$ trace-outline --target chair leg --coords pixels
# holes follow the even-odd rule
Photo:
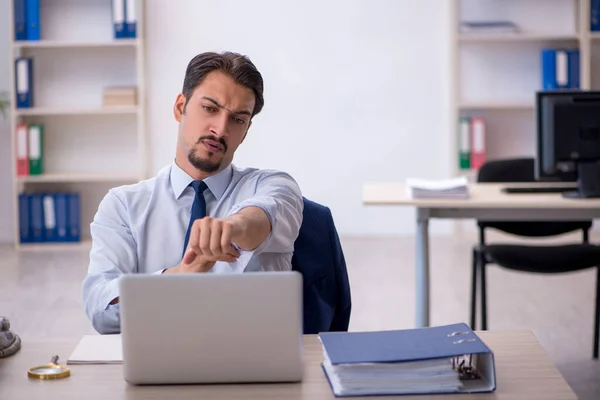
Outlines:
[[[596,296],[595,312],[594,321],[594,334],[593,357],[594,359],[598,359],[599,347],[599,341],[600,319],[599,313],[600,311],[600,266],[597,267]]]
[[[477,289],[477,276],[478,262],[479,252],[475,249],[473,249],[472,260],[472,278],[471,293],[470,316],[470,321],[471,329],[476,330],[476,311]]]
[[[487,330],[487,311],[486,280],[486,264],[485,255],[482,251],[479,254],[479,265],[480,271],[479,271],[481,279],[480,283],[481,301],[481,330]]]

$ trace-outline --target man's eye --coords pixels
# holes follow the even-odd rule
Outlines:
[[[244,124],[247,122],[243,119],[239,118],[235,118],[235,122],[239,124]]]
[[[203,106],[203,107],[206,111],[211,113],[216,111],[214,107],[208,106]]]

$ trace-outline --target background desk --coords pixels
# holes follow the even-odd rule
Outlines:
[[[416,320],[416,327],[429,326],[429,240],[428,223],[431,218],[468,219],[483,219],[499,221],[572,220],[589,220],[600,217],[600,199],[564,199],[561,194],[505,194],[501,189],[507,186],[532,186],[532,184],[497,184],[479,183],[470,185],[471,199],[413,199],[407,194],[406,185],[399,183],[366,184],[363,191],[363,201],[365,205],[409,206],[417,207],[417,223]],[[542,186],[552,186],[547,183]]]
[[[27,368],[47,363],[53,353],[60,354],[64,364],[79,340],[30,340],[24,337],[22,350],[8,359],[0,359],[0,399],[20,400],[33,399],[90,400],[151,399],[304,399],[335,399],[320,365],[323,359],[321,346],[316,335],[304,337],[305,370],[303,383],[286,384],[202,385],[160,386],[132,386],[123,381],[122,365],[71,365],[71,376],[62,380],[46,381],[33,380],[27,377]],[[504,399],[534,399],[556,400],[576,399],[575,394],[561,376],[533,335],[528,332],[499,332],[487,331],[478,333],[495,354],[497,389],[494,393],[445,396],[435,396],[440,399],[449,398],[456,400]],[[402,396],[397,398],[404,400],[423,400],[424,396]],[[386,396],[385,400],[395,398]]]

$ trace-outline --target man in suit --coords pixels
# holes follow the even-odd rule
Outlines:
[[[177,274],[182,273],[226,273],[264,270],[275,271],[290,270],[295,241],[302,221],[303,203],[301,191],[292,177],[285,172],[252,168],[239,168],[232,163],[235,152],[246,137],[254,116],[260,112],[264,104],[262,76],[248,57],[228,52],[219,54],[210,52],[197,55],[188,63],[181,93],[176,98],[172,113],[178,124],[176,153],[173,161],[152,178],[135,184],[111,189],[102,201],[91,225],[92,246],[88,271],[82,286],[86,313],[99,333],[116,333],[120,332],[118,278],[129,273]]]

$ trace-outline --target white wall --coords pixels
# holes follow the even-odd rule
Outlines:
[[[12,187],[11,168],[10,127],[7,114],[6,120],[0,114],[0,242],[12,242],[13,238],[13,201],[12,197],[13,191]],[[10,40],[8,27],[9,21],[9,0],[0,0],[0,92],[6,91],[10,90],[9,63],[9,44]]]
[[[449,116],[449,1],[431,0],[329,0],[325,1],[231,0],[220,2],[201,0],[159,0],[148,0],[146,4],[148,115],[147,123],[152,174],[173,159],[177,124],[172,117],[172,104],[181,87],[187,63],[197,52],[231,50],[249,55],[265,78],[265,109],[256,118],[247,140],[238,151],[235,161],[238,165],[280,169],[290,172],[298,181],[307,197],[331,207],[340,233],[362,235],[411,233],[414,229],[414,210],[398,208],[365,208],[360,201],[364,182],[403,179],[408,176],[444,177],[449,174],[450,156],[447,151],[451,134]],[[12,241],[12,204],[8,123],[0,122],[0,241]],[[0,89],[8,88],[9,47],[8,16],[9,0],[0,0]],[[435,222],[433,232],[447,232],[448,225]],[[95,87],[101,87],[102,77],[92,76]],[[115,75],[107,65],[107,76]]]
[[[147,2],[148,120],[153,172],[170,162],[174,153],[176,126],[172,114],[172,105],[182,83],[187,63],[197,52],[231,50],[249,55],[263,75],[265,82],[265,107],[255,120],[245,143],[239,148],[234,162],[239,165],[281,169],[289,172],[296,178],[307,197],[331,207],[340,234],[393,234],[414,232],[414,213],[411,209],[367,208],[361,204],[362,184],[371,181],[401,180],[409,176],[437,178],[448,176],[450,127],[449,114],[449,1],[431,0],[348,0],[256,1],[230,0],[226,2],[178,0],[176,8],[168,1],[151,0]],[[436,223],[433,230],[447,231],[448,225]]]

